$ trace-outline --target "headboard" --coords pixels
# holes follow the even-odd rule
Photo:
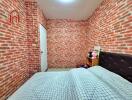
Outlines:
[[[132,82],[132,55],[122,54],[113,53],[107,52],[100,52],[100,54],[99,65],[117,74],[121,76],[131,82]]]

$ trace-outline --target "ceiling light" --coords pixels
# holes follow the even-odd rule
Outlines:
[[[58,2],[65,3],[72,3],[76,1],[74,0],[57,0]]]

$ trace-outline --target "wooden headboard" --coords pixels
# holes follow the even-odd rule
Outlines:
[[[132,55],[123,54],[119,54],[107,52],[101,52],[100,54],[99,65],[117,74],[121,76],[131,82],[132,82]]]

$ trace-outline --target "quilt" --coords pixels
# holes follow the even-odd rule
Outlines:
[[[7,99],[10,100],[132,100],[132,83],[131,83],[120,76],[114,73],[107,70],[100,66],[95,66],[87,69],[81,68],[76,68],[69,71],[55,72],[41,72],[37,73],[32,77],[22,86],[11,96]]]

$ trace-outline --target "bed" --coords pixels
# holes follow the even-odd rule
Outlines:
[[[129,78],[128,80],[123,77],[115,72],[108,70],[109,68],[110,67],[106,68],[104,67],[105,61],[102,62],[103,58],[105,58],[103,54],[100,54],[103,56],[99,57],[102,59],[100,63],[103,65],[103,67],[99,66],[95,66],[87,69],[81,68],[76,68],[69,71],[57,72],[41,72],[37,73],[32,77],[22,86],[11,96],[7,99],[10,100],[132,100],[132,84],[130,81],[131,77],[131,74],[127,74],[128,78]]]
[[[10,97],[9,96],[8,100],[132,100],[132,83],[124,79],[118,75],[111,72],[99,66],[94,66],[94,67],[87,69],[81,68],[75,69],[69,70],[71,71],[59,72],[43,72],[35,74],[30,80],[29,80],[19,89]]]

